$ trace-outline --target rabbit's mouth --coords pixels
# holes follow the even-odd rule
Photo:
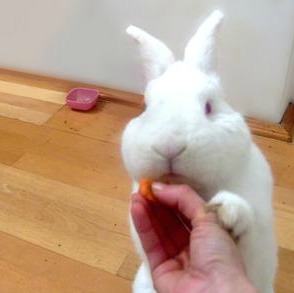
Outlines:
[[[169,159],[167,162],[167,168],[166,173],[165,173],[158,178],[159,181],[164,183],[171,184],[186,184],[190,181],[182,175],[176,172],[175,168],[173,164],[173,161]]]
[[[163,175],[159,178],[159,181],[164,183],[171,184],[184,184],[188,183],[188,180],[184,176],[171,172],[168,173]]]
[[[157,181],[161,182],[165,184],[169,184],[182,185],[180,184],[188,185],[194,189],[203,199],[207,199],[207,189],[200,182],[196,182],[193,179],[186,176],[175,173],[167,173],[159,177]]]

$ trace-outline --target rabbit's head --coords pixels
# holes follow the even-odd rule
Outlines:
[[[215,11],[200,27],[197,32],[187,44],[183,61],[175,62],[172,52],[161,42],[140,29],[130,25],[126,32],[138,42],[148,83],[146,88],[145,97],[146,109],[141,115],[130,121],[123,134],[122,145],[123,156],[126,167],[132,178],[136,181],[142,178],[150,178],[155,180],[176,179],[193,185],[204,186],[226,178],[233,175],[247,159],[251,142],[250,133],[241,115],[233,110],[225,101],[220,81],[216,69],[216,52],[215,48],[216,36],[223,17],[222,12]]]

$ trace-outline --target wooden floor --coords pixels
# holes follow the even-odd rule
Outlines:
[[[130,183],[120,157],[120,135],[126,122],[141,111],[134,104],[121,101],[102,101],[92,112],[84,113],[71,111],[64,104],[65,92],[52,86],[42,86],[38,83],[21,84],[19,80],[10,81],[0,73],[0,248],[0,293],[57,293],[66,292],[75,293],[130,292],[131,283],[138,261],[133,249],[128,230],[127,219]],[[294,292],[294,145],[262,137],[254,137],[255,141],[260,145],[272,165],[276,181],[274,202],[276,213],[276,225],[279,244],[280,265],[277,280],[277,292],[284,293]]]

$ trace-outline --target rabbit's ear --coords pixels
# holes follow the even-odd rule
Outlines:
[[[204,22],[199,28],[196,33],[188,43],[185,49],[184,63],[192,65],[195,69],[196,68],[208,74],[212,73],[216,73],[216,36],[223,18],[223,14],[219,11],[214,11]]]
[[[158,77],[166,70],[168,66],[174,63],[174,58],[173,54],[170,50],[164,43],[150,35],[144,31],[137,27],[133,26],[129,26],[126,31],[132,37],[138,42],[143,65],[147,82]]]

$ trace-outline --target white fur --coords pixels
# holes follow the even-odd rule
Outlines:
[[[132,25],[127,28],[126,32],[136,40],[140,44],[140,48],[141,58],[144,66],[145,78],[149,81],[158,77],[166,70],[168,66],[174,62],[174,58],[173,54],[165,44],[157,39],[153,37],[141,29]]]
[[[219,11],[215,11],[200,27],[195,35],[188,43],[185,50],[185,55],[184,60],[187,64],[191,64],[199,69],[204,72],[209,73],[215,73],[216,69],[216,35],[221,24],[223,18],[223,14]]]
[[[246,200],[235,194],[227,191],[220,191],[212,198],[207,206],[217,206],[216,212],[221,225],[226,229],[231,231],[234,237],[238,237],[243,234],[246,230],[251,229],[254,222],[254,212],[252,208]]]
[[[156,293],[155,289],[153,288],[152,279],[150,273],[150,271],[146,262],[142,262],[142,263],[137,272],[134,283],[133,284],[133,292],[152,293]]]
[[[218,211],[219,219],[225,227],[232,229],[234,234],[239,237],[237,245],[243,258],[248,276],[260,293],[273,293],[273,286],[277,263],[277,250],[273,226],[272,191],[272,176],[268,163],[251,138],[250,132],[243,118],[228,105],[224,99],[221,85],[215,70],[215,40],[217,28],[223,16],[220,12],[215,12],[203,24],[188,45],[184,62],[167,62],[161,49],[158,56],[164,56],[162,64],[156,54],[155,39],[144,36],[143,47],[147,48],[150,39],[153,57],[148,59],[148,67],[157,66],[151,62],[160,63],[162,74],[156,73],[148,84],[145,95],[147,108],[140,116],[130,121],[123,134],[122,143],[122,154],[127,169],[134,182],[133,191],[137,190],[137,181],[142,178],[149,178],[160,181],[170,171],[179,175],[175,182],[189,184],[210,204],[221,204]],[[147,262],[138,237],[131,221],[131,231],[138,250],[144,263],[137,275],[134,284],[134,293],[151,293],[153,289]],[[212,106],[212,114],[205,116],[205,105],[209,101]],[[193,47],[196,53],[193,59]]]

